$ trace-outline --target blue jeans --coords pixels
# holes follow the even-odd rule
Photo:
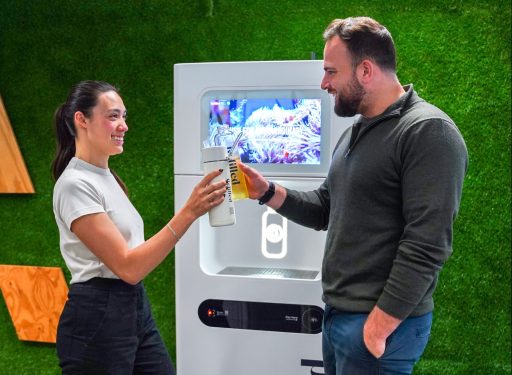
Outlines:
[[[432,312],[424,315],[405,319],[387,339],[385,352],[379,359],[375,358],[367,349],[363,339],[363,326],[369,314],[351,313],[338,312],[330,306],[326,306],[324,315],[323,328],[323,355],[325,375],[380,375],[411,374],[414,366],[422,354],[427,344],[432,323]]]
[[[175,374],[173,366],[152,316],[149,302],[142,283],[131,285],[119,280],[95,278],[83,283],[77,283],[70,285],[67,301],[60,318],[57,333],[57,353],[63,374],[166,374]]]

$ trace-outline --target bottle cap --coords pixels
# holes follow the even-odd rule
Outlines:
[[[225,146],[216,146],[212,147],[204,148],[200,151],[202,151],[202,159],[203,163],[206,162],[219,161],[228,159],[227,158],[227,147]]]

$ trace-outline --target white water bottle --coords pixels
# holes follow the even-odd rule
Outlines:
[[[236,223],[235,209],[233,201],[227,149],[225,146],[215,146],[215,147],[202,148],[203,171],[205,175],[215,170],[223,169],[223,171],[221,175],[215,178],[212,182],[216,182],[221,180],[225,180],[227,184],[227,189],[224,201],[219,205],[213,208],[209,212],[209,224],[213,227],[232,225]]]

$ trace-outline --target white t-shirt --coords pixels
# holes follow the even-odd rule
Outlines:
[[[109,170],[97,167],[77,158],[73,157],[54,186],[53,203],[53,208],[60,235],[60,250],[72,277],[70,283],[83,282],[95,277],[112,278],[118,278],[95,254],[88,249],[70,229],[73,221],[82,216],[95,213],[106,213],[118,229],[131,249],[144,242],[144,235],[143,220]]]

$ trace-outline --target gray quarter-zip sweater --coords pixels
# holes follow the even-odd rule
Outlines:
[[[433,296],[440,269],[452,252],[452,228],[460,203],[463,180],[467,169],[468,157],[464,141],[453,121],[439,109],[421,99],[410,85],[405,87],[406,93],[378,117],[365,121],[360,120],[342,135],[335,149],[327,178],[317,190],[308,192],[287,190],[287,198],[278,212],[293,221],[311,228],[328,231],[322,269],[323,301],[341,312],[370,312],[376,304],[387,313],[399,319],[421,315],[433,310]]]

